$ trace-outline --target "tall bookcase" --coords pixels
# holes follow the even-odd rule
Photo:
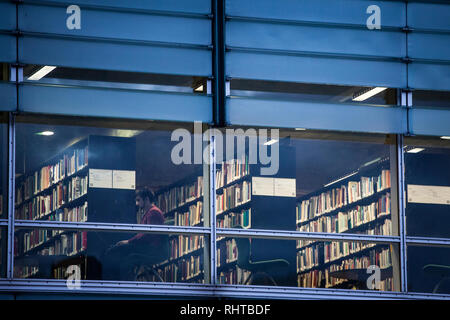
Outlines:
[[[157,198],[156,203],[164,214],[166,224],[178,226],[204,226],[204,213],[203,206],[204,200],[203,173],[200,169],[193,174],[173,184],[158,191],[156,195]],[[205,279],[204,264],[205,237],[201,235],[183,236],[185,235],[169,235],[169,251],[168,260],[162,262],[154,267],[164,281],[169,282],[179,282],[204,283]],[[156,277],[151,277],[150,281],[156,281]]]
[[[134,138],[127,138],[91,135],[86,138],[73,144],[60,152],[34,170],[25,174],[16,180],[15,218],[21,220],[124,223],[136,223],[135,206],[135,183],[136,143]],[[124,238],[124,233],[89,232],[49,230],[42,229],[24,230],[18,229],[15,235],[15,277],[37,277],[64,278],[67,266],[75,264],[80,266],[83,279],[101,279],[101,258],[107,247]]]
[[[393,176],[391,170],[393,164],[391,159],[387,157],[373,162],[335,181],[312,193],[298,198],[296,212],[297,231],[308,232],[347,233],[393,236],[396,232],[396,225],[392,222],[397,220],[395,179],[391,178]],[[385,244],[367,244],[359,242],[339,241],[329,242],[325,241],[297,240],[297,277],[298,285],[304,287],[349,288],[361,283],[368,265],[378,265],[381,270],[381,290],[391,291],[398,287],[398,278],[394,282],[393,266],[398,264],[398,258],[395,250],[390,250],[390,246]]]
[[[216,188],[217,226],[227,228],[239,226],[243,228],[283,230],[295,231],[295,206],[296,202],[295,185],[296,166],[295,151],[290,145],[288,141],[281,141],[279,148],[279,169],[276,175],[268,176],[261,176],[261,164],[249,164],[248,156],[238,159],[232,159],[222,163],[217,170],[216,181]],[[289,263],[289,268],[283,279],[276,279],[278,285],[288,285],[295,281],[295,243],[291,241],[275,240],[252,238],[250,242],[251,260],[256,261],[279,259],[286,259]],[[225,237],[217,239],[217,257],[219,281],[225,284],[242,284],[248,276],[248,271],[240,269],[237,265],[238,250],[235,239]],[[286,194],[286,189],[291,191]]]

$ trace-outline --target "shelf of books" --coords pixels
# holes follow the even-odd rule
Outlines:
[[[288,196],[277,194],[266,194],[255,191],[255,183],[263,189],[271,189],[273,184],[276,179],[293,182],[295,187],[295,155],[292,148],[288,146],[281,146],[280,151],[280,160],[279,172],[275,175],[268,177],[261,176],[261,165],[249,163],[248,155],[222,162],[216,170],[216,227],[221,228],[243,228],[295,230],[295,190],[292,196]],[[250,271],[241,269],[237,265],[238,250],[235,239],[227,237],[217,237],[217,260],[218,280],[223,284],[242,284],[248,277]],[[278,240],[256,239],[251,239],[250,244],[252,257],[255,261],[282,258],[292,261],[292,273],[295,273],[295,244],[289,245]],[[271,250],[267,250],[267,241],[271,242]],[[283,212],[283,215],[277,215],[277,212]],[[273,219],[276,214],[278,219]]]
[[[175,236],[171,236],[169,240],[169,259],[155,266],[155,269],[165,282],[179,282],[204,283],[204,258],[205,236],[201,235],[196,235],[188,236],[179,235]],[[157,281],[156,277],[152,275],[150,281]]]
[[[88,137],[66,148],[42,164],[39,168],[27,173],[16,179],[15,219],[22,220],[34,220],[76,222],[112,222],[135,223],[135,181],[128,186],[121,185],[115,182],[114,177],[120,174],[134,177],[135,167],[135,141],[131,138],[126,138],[102,136],[88,136]],[[58,256],[72,259],[77,256],[82,260],[83,255],[97,255],[97,252],[106,249],[108,240],[113,241],[114,235],[106,236],[103,249],[97,238],[90,241],[86,233],[75,231],[28,230],[20,229],[15,232],[15,260],[31,261],[33,256],[35,261],[51,259],[41,256]],[[21,268],[19,262],[14,271],[16,277],[31,277],[41,275],[38,264],[33,266],[24,264]],[[51,265],[57,270],[53,273],[44,272],[47,275],[60,277],[64,272],[63,268],[54,263]]]
[[[388,166],[390,162],[386,159],[369,168],[357,172],[310,194],[299,198],[296,207],[296,216],[297,230],[305,232],[346,233],[391,236],[393,228],[391,214],[391,174]],[[391,252],[388,245],[376,244],[364,244],[356,242],[331,242],[304,240],[297,240],[297,274],[298,285],[304,287],[321,287],[332,288],[344,285],[345,280],[330,276],[334,272],[351,269],[366,268],[370,265],[376,265],[383,269],[392,268]],[[381,281],[381,290],[393,291],[393,281],[392,276]]]
[[[204,222],[203,213],[203,177],[197,173],[170,186],[158,192],[156,202],[158,206],[164,214],[166,223],[177,226],[203,226]],[[204,283],[203,257],[204,241],[204,236],[200,235],[187,236],[177,235],[171,235],[169,238],[169,259],[154,267],[164,281],[169,282],[181,282]],[[156,277],[152,276],[151,281],[157,281]]]

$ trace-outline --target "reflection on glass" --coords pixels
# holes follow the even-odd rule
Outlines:
[[[450,230],[448,227],[450,220],[449,212],[450,206],[450,141],[445,137],[439,138],[421,137],[405,138],[404,158],[405,162],[406,202],[407,234],[411,236],[450,237]]]
[[[352,103],[379,105],[397,105],[397,94],[395,88],[377,87],[343,86],[306,83],[300,83],[256,80],[236,79],[232,79],[230,86],[232,96],[257,98],[262,99],[271,99],[293,101],[301,101],[322,102],[335,104],[336,103]]]
[[[8,129],[7,118],[6,114],[0,113],[0,219],[7,219],[7,193],[8,187],[7,183],[8,179],[6,178],[8,173],[8,138]]]
[[[308,232],[349,233],[376,235],[395,235],[397,231],[397,212],[391,200],[396,198],[392,194],[391,167],[395,167],[395,160],[390,157],[396,146],[386,137],[359,137],[318,133],[281,131],[280,140],[270,145],[260,143],[256,145],[260,150],[266,147],[279,154],[279,159],[271,159],[277,161],[278,171],[272,175],[263,175],[261,169],[268,166],[252,161],[252,146],[249,142],[245,152],[241,155],[236,151],[231,157],[227,152],[225,160],[218,164],[216,171],[216,188],[217,226],[223,228],[235,228],[273,229]],[[226,142],[231,141],[231,134],[227,133]],[[239,145],[239,137],[234,142]]]
[[[217,263],[219,282],[223,284],[290,286],[316,288],[350,289],[392,291],[399,291],[399,268],[398,249],[396,245],[354,242],[331,242],[307,240],[278,240],[238,238],[218,237]]]
[[[85,222],[110,222],[138,224],[163,224],[183,226],[203,226],[203,165],[191,162],[179,164],[172,159],[172,151],[178,142],[170,140],[173,130],[182,129],[193,140],[195,135],[191,133],[194,125],[182,124],[161,124],[150,122],[136,122],[131,124],[118,121],[107,121],[60,118],[50,119],[23,117],[17,118],[16,176],[15,218],[21,220],[35,220]]]
[[[413,105],[422,108],[432,107],[443,108],[450,108],[450,92],[446,91],[435,91],[415,90],[413,93]]]
[[[441,294],[450,294],[450,247],[436,247],[416,246],[410,245],[407,247],[408,261],[407,271],[408,277],[408,291]]]
[[[6,266],[7,256],[7,229],[3,227],[0,227],[0,278],[2,278],[6,276],[6,272],[7,264]]]
[[[187,236],[152,233],[139,233],[80,231],[64,230],[30,229],[15,229],[14,277],[21,278],[66,279],[72,276],[72,272],[77,269],[80,275],[79,280],[145,281],[163,282],[208,283],[208,278],[205,274],[205,249],[205,235],[193,235]]]

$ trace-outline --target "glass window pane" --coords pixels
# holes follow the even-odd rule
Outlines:
[[[366,290],[370,289],[388,291],[399,290],[399,270],[398,249],[397,245],[371,243],[351,242],[299,240],[277,240],[263,239],[218,237],[217,263],[219,280],[220,284],[240,284],[290,286],[316,288],[353,289]]]
[[[8,199],[8,183],[7,185],[8,177],[8,126],[7,115],[0,112],[0,219],[7,219],[8,217],[7,209]]]
[[[189,226],[203,226],[203,167],[202,160],[181,162],[176,148],[181,142],[171,139],[173,131],[177,130],[186,138],[184,152],[193,155],[194,124],[148,122],[70,118],[50,118],[23,116],[17,118],[16,177],[15,219],[87,222],[162,224]],[[201,125],[196,127],[201,135],[202,129]]]
[[[35,65],[26,65],[24,68],[24,78],[26,83],[35,83],[70,86],[100,87],[122,89],[130,89],[152,91],[179,92],[197,94],[207,94],[207,81],[206,77],[157,74],[137,72],[132,72],[101,70]]]
[[[2,278],[6,276],[7,262],[7,228],[5,227],[0,227],[0,278]]]
[[[245,130],[238,128],[231,128],[226,131],[223,155],[224,161],[218,164],[216,171],[216,187],[217,226],[224,228],[238,227],[243,228],[268,229],[310,232],[347,233],[378,235],[398,235],[398,218],[394,192],[391,170],[395,165],[395,145],[393,137],[381,136],[324,133],[300,130],[269,130],[269,137],[265,139],[263,130],[249,128]],[[233,139],[236,150],[228,149]]]
[[[413,92],[413,102],[414,106],[422,107],[426,108],[427,107],[450,108],[450,92],[446,91],[431,91],[417,90]]]
[[[309,101],[313,102],[353,104],[390,105],[397,105],[397,94],[396,89],[392,88],[328,85],[323,85],[308,83],[283,82],[240,79],[232,79],[230,85],[231,95],[238,97],[250,97],[264,99],[271,99],[297,101]]]
[[[405,165],[406,201],[406,222],[407,234],[411,236],[450,237],[450,230],[448,227],[450,220],[449,212],[450,206],[450,141],[445,137],[440,138],[424,137],[408,137],[404,139],[405,145],[404,153]]]
[[[407,248],[408,260],[407,258],[408,291],[429,293],[446,294],[450,294],[450,247],[441,247],[419,246],[409,245]]]
[[[209,281],[208,262],[204,260],[206,247],[204,235],[192,235],[186,236],[155,233],[140,233],[83,231],[63,230],[31,229],[22,229],[16,228],[15,235],[14,273],[15,278],[65,279],[76,277],[75,270],[79,273],[79,280],[93,280],[175,282],[204,283]],[[131,240],[136,237],[142,236],[141,241]]]

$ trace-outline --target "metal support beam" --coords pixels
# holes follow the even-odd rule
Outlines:
[[[225,126],[225,95],[226,97],[225,88],[226,84],[225,71],[225,11],[224,0],[212,0],[213,20],[212,26],[213,48],[213,65],[212,67],[214,80],[213,83],[213,122],[215,126],[221,127]]]
[[[7,279],[13,279],[14,261],[14,230],[15,226],[14,215],[15,184],[15,120],[14,115],[10,113],[9,118],[8,150],[8,164],[9,162],[8,171],[8,237],[7,260]]]

